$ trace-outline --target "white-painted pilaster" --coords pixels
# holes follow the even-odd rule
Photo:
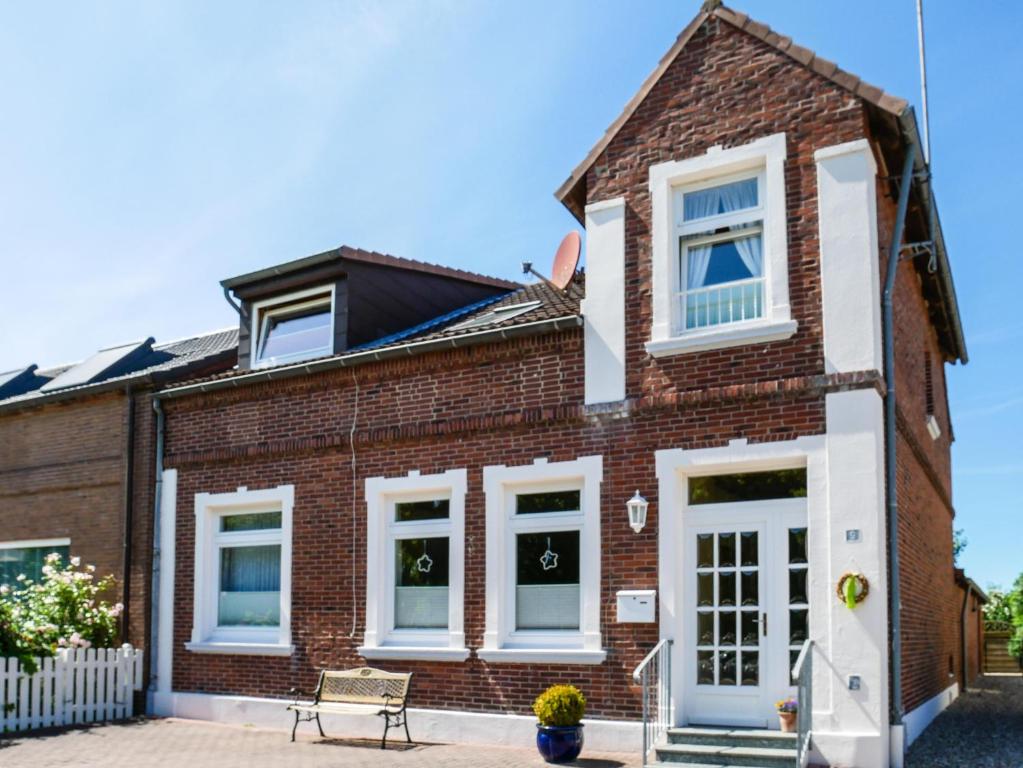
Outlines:
[[[585,404],[617,402],[625,399],[625,202],[623,197],[587,205],[586,210],[586,297],[583,302],[585,367]]]
[[[882,369],[879,256],[877,221],[876,180],[877,167],[869,143],[862,139],[818,150],[815,154],[817,169],[825,364],[827,373]]]
[[[153,707],[156,714],[161,714],[161,697],[167,698],[172,690],[174,615],[174,595],[176,536],[176,503],[177,469],[163,470],[160,505],[160,573],[159,590],[157,598],[159,615],[158,636],[154,639],[158,646],[156,689]]]
[[[826,395],[827,452],[827,522],[811,549],[811,609],[818,623],[813,632],[819,647],[814,666],[814,745],[828,764],[883,768],[889,767],[889,662],[884,468],[883,401],[874,388]],[[837,582],[845,572],[863,573],[869,583],[869,596],[852,611],[836,595]],[[850,675],[859,677],[860,690],[849,690]],[[858,540],[847,541],[847,531],[858,531]],[[814,557],[823,562],[815,568]]]

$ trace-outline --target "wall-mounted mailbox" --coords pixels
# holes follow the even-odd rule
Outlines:
[[[621,590],[617,593],[617,623],[651,623],[655,621],[656,590]]]

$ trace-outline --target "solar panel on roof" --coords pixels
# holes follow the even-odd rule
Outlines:
[[[26,393],[36,388],[41,380],[35,373],[38,367],[34,364],[29,366],[6,372],[0,373],[0,399]]]
[[[130,372],[129,359],[140,351],[148,351],[153,342],[151,338],[144,341],[138,341],[101,350],[85,360],[61,373],[40,388],[41,393],[90,383],[106,376]]]

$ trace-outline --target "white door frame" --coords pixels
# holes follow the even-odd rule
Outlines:
[[[688,684],[685,662],[692,650],[692,640],[688,632],[680,632],[685,609],[685,575],[688,567],[684,551],[679,545],[683,538],[683,514],[687,498],[687,478],[693,476],[800,468],[807,468],[807,491],[806,508],[809,528],[826,519],[827,462],[824,436],[809,436],[781,442],[750,444],[744,439],[731,441],[727,446],[705,449],[665,449],[654,452],[658,482],[658,536],[660,637],[673,639],[671,695],[674,723],[686,726],[684,699]],[[811,637],[818,633],[812,613],[810,620]]]
[[[692,506],[684,507],[681,540],[687,575],[695,575],[695,538],[698,533],[714,530],[748,530],[758,532],[759,606],[758,610],[759,682],[756,687],[700,688],[695,684],[696,655],[693,618],[697,613],[695,580],[687,577],[683,594],[683,607],[676,635],[686,647],[682,660],[686,684],[682,705],[684,721],[709,725],[763,727],[777,727],[776,719],[771,717],[773,701],[796,693],[788,678],[788,567],[787,550],[788,528],[807,526],[806,499],[794,498]],[[764,616],[768,617],[767,634],[762,622]],[[741,621],[737,626],[737,636],[741,629]]]

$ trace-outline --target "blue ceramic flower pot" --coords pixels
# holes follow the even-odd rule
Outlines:
[[[559,727],[555,726],[546,726],[538,724],[536,741],[538,750],[546,762],[558,764],[574,761],[580,755],[584,742],[583,725]]]

